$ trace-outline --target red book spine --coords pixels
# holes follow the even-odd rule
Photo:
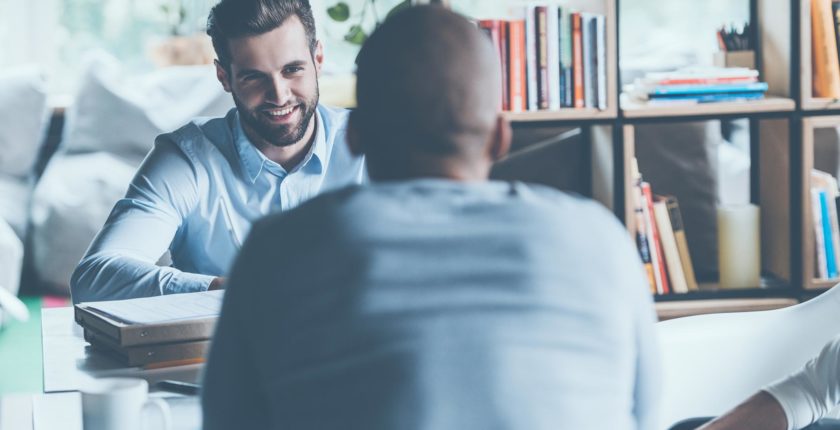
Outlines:
[[[584,92],[582,47],[582,22],[580,13],[574,13],[571,15],[572,25],[572,52],[573,56],[572,67],[573,71],[574,93],[573,101],[576,108],[581,108],[585,106],[584,96]]]
[[[507,21],[499,21],[500,53],[500,58],[502,62],[502,81],[503,83],[502,90],[503,110],[511,110],[510,101],[510,88],[509,55],[509,42],[508,38],[509,28]]]
[[[525,67],[525,24],[524,20],[513,20],[508,23],[509,59],[510,101],[510,110],[516,112],[520,112],[527,109],[525,97],[526,74]]]
[[[663,294],[667,294],[670,292],[670,288],[665,265],[663,250],[660,239],[660,236],[654,214],[653,207],[653,201],[650,183],[642,182],[642,189],[651,219],[652,229],[651,233],[656,251],[656,255],[663,293]]]
[[[536,51],[537,55],[538,104],[539,109],[549,109],[549,93],[548,56],[547,19],[547,6],[537,6],[535,9],[536,35],[535,39],[537,43]]]

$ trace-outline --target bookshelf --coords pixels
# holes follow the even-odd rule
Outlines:
[[[637,139],[637,128],[644,124],[667,124],[726,119],[748,119],[750,134],[750,200],[760,208],[761,228],[762,282],[753,288],[727,291],[708,284],[700,292],[657,297],[657,311],[662,319],[713,312],[773,309],[792,305],[812,297],[837,283],[814,278],[815,243],[809,203],[810,171],[813,166],[815,130],[840,126],[840,100],[812,97],[810,0],[750,0],[750,20],[756,45],[756,65],[769,89],[763,100],[675,106],[656,106],[634,101],[622,94],[619,85],[620,70],[617,31],[621,24],[618,0],[587,1],[583,0],[547,2],[603,14],[607,17],[608,37],[609,102],[607,110],[575,109],[514,113],[505,113],[516,131],[526,128],[557,125],[576,126],[586,129],[590,145],[591,164],[587,179],[591,185],[591,196],[612,210],[627,226],[628,233],[633,234],[633,209],[628,203],[633,192],[630,166],[639,146],[646,143]],[[520,5],[526,2],[512,1],[510,5]]]

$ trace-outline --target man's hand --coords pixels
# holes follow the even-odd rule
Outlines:
[[[224,285],[226,281],[226,279],[222,277],[215,277],[211,282],[208,288],[208,291],[224,289]]]

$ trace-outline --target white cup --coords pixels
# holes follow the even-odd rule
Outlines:
[[[137,378],[102,378],[93,380],[82,389],[83,422],[85,430],[140,430],[150,428],[165,430],[171,429],[171,413],[169,407],[163,399],[148,397],[148,384],[145,380]],[[146,422],[151,410],[157,410],[159,425],[151,426]]]

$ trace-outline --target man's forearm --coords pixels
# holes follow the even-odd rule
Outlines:
[[[760,391],[735,408],[697,430],[787,430],[787,419],[784,411],[778,401],[771,395],[764,391]]]

